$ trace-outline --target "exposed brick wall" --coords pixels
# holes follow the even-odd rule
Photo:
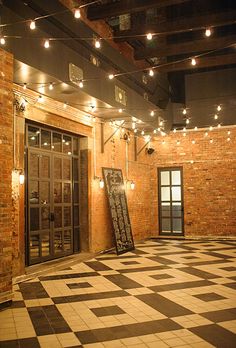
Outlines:
[[[13,158],[13,132],[12,87],[13,61],[12,55],[0,49],[0,303],[11,298],[12,284],[12,180]]]

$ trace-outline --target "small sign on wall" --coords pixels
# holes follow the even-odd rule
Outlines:
[[[116,251],[118,255],[134,249],[134,245],[131,227],[128,210],[126,195],[124,187],[124,183],[123,179],[122,170],[118,169],[110,168],[102,168],[104,180],[110,211],[112,221],[113,231],[115,239],[116,247]]]

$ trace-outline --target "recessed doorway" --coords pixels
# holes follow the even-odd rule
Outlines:
[[[79,251],[79,146],[79,137],[27,123],[26,128],[27,160],[27,176],[26,205],[27,217],[26,232],[27,264],[31,265],[71,254],[75,252]]]

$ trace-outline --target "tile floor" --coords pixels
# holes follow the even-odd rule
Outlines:
[[[105,254],[88,261],[76,264],[69,268],[30,280],[15,286],[14,301],[12,307],[0,312],[0,348],[20,348],[99,347],[163,348],[168,347],[186,348],[191,347],[211,347],[236,348],[236,241],[184,241],[150,240],[136,245],[135,251],[118,256],[113,253]]]

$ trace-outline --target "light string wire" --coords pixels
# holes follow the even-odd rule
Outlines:
[[[17,21],[13,23],[6,23],[0,24],[0,28],[12,26],[16,24],[22,24],[27,23],[33,20],[36,21],[38,21],[47,18],[56,16],[60,14],[75,10],[79,10],[79,9],[87,7],[87,6],[95,4],[100,2],[100,0],[96,0],[86,4],[78,6],[72,7],[74,8],[69,8],[64,10],[55,12],[48,14],[36,17],[30,18],[25,20]]]

